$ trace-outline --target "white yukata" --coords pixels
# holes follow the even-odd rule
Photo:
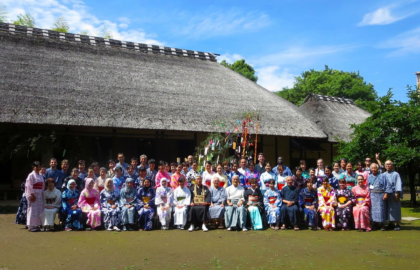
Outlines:
[[[45,226],[53,226],[54,224],[55,217],[58,212],[61,205],[61,193],[58,189],[54,188],[52,192],[48,189],[44,191],[44,209],[43,213],[41,215],[42,225]],[[49,209],[45,208],[46,207],[54,207],[53,209]]]
[[[161,186],[156,189],[155,204],[157,208],[157,212],[159,219],[160,222],[163,227],[167,227],[169,224],[171,220],[172,205],[173,197],[172,188],[168,186],[165,187]],[[167,207],[169,206],[168,210],[164,211],[160,208],[163,207]]]
[[[180,188],[182,187],[179,187],[174,190],[173,198],[174,206],[174,225],[177,226],[185,226],[187,219],[187,214],[188,206],[190,205],[191,201],[191,195],[190,190],[186,187]],[[184,207],[180,209],[176,206],[184,206]]]
[[[34,228],[42,225],[41,217],[40,216],[44,209],[43,203],[44,179],[42,175],[33,171],[28,176],[26,180],[25,187],[25,195],[28,201],[27,218],[27,226],[30,228]],[[30,199],[31,194],[34,194],[36,198],[36,202],[31,202]]]

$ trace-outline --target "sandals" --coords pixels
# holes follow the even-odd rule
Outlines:
[[[295,231],[299,231],[300,230],[298,226],[295,226],[294,229]]]
[[[285,230],[286,226],[284,223],[281,227],[281,230]]]

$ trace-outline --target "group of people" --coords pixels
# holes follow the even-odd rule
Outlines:
[[[55,230],[54,221],[58,213],[60,222],[66,231],[101,229],[112,231],[150,230],[157,226],[166,231],[171,226],[182,230],[189,224],[188,232],[201,228],[205,232],[210,228],[247,231],[264,229],[269,227],[275,230],[290,228],[297,230],[306,227],[316,230],[323,228],[327,231],[355,229],[368,232],[376,228],[385,230],[385,223],[389,220],[388,229],[400,230],[402,187],[400,175],[394,171],[392,161],[387,160],[384,167],[376,154],[376,164],[368,157],[362,162],[355,164],[344,159],[324,167],[323,159],[318,159],[316,168],[307,169],[305,160],[300,160],[300,165],[293,170],[283,164],[283,157],[278,157],[276,167],[265,161],[264,153],[258,153],[258,164],[246,159],[220,164],[206,163],[203,171],[198,170],[198,164],[191,155],[184,163],[169,163],[159,160],[156,171],[156,161],[141,154],[140,159],[132,158],[130,164],[125,163],[124,153],[118,153],[118,162],[109,159],[109,168],[100,167],[97,162],[93,162],[86,172],[85,160],[78,161],[78,167],[71,170],[67,160],[61,161],[61,171],[57,167],[57,160],[52,158],[48,170],[37,161],[32,164],[32,170],[24,184],[24,192],[16,218],[16,223],[26,225],[30,232]]]

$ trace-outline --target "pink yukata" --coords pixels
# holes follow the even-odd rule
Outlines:
[[[85,189],[81,193],[78,204],[79,208],[85,213],[87,214],[88,219],[86,224],[90,225],[92,229],[93,229],[101,225],[101,220],[100,201],[99,192],[93,188],[89,188],[89,184],[94,180],[91,178],[86,178]],[[92,210],[93,208],[97,208],[96,210]]]
[[[355,205],[353,208],[353,214],[354,218],[355,226],[356,229],[360,229],[371,230],[370,223],[370,210],[369,212],[371,202],[370,201],[370,194],[369,189],[365,184],[362,188],[358,185],[354,187],[353,186],[352,190],[354,197],[354,201]],[[362,203],[366,204],[364,206],[360,207],[358,205],[364,204]]]
[[[44,202],[43,198],[44,186],[44,179],[42,175],[33,171],[28,176],[26,180],[25,187],[25,195],[28,201],[27,216],[27,225],[30,229],[35,228],[42,225],[41,215],[44,210]],[[30,196],[31,194],[35,195],[37,201],[33,202],[30,201]]]

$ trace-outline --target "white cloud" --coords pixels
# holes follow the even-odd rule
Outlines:
[[[419,12],[418,7],[408,6],[417,1],[410,1],[408,4],[403,2],[379,8],[373,12],[365,14],[362,20],[358,25],[360,26],[375,25],[384,25],[391,24],[398,21],[406,18],[415,14]]]
[[[19,14],[30,13],[35,19],[36,26],[40,28],[49,29],[52,27],[56,19],[63,15],[70,27],[70,32],[75,33],[86,31],[91,35],[97,36],[104,27],[110,31],[114,39],[159,45],[163,45],[163,42],[153,39],[153,35],[148,34],[142,29],[128,29],[131,21],[129,18],[122,17],[118,19],[119,23],[108,20],[103,20],[98,18],[90,12],[88,7],[81,1],[75,0],[66,0],[61,2],[56,0],[2,0],[3,4],[7,8],[10,21],[14,21]]]
[[[193,38],[203,38],[215,36],[224,36],[242,32],[253,31],[266,27],[270,24],[270,19],[268,15],[264,13],[254,11],[245,13],[239,10],[233,9],[227,10],[207,11],[206,13],[193,16],[189,14],[183,13],[179,14],[180,19],[185,20],[184,28],[177,29],[177,33]]]
[[[219,63],[223,61],[224,60],[228,63],[233,63],[238,60],[244,59],[244,57],[238,54],[232,54],[226,53],[217,57],[217,59]]]
[[[271,91],[277,91],[281,90],[285,87],[293,87],[295,80],[296,75],[290,73],[288,68],[284,68],[282,69],[278,66],[269,66],[256,69],[256,74],[257,72],[258,79],[257,83],[263,87]]]
[[[377,47],[384,49],[396,49],[387,56],[393,57],[404,56],[410,54],[420,54],[420,26],[418,28],[405,32],[394,37],[382,43]]]

